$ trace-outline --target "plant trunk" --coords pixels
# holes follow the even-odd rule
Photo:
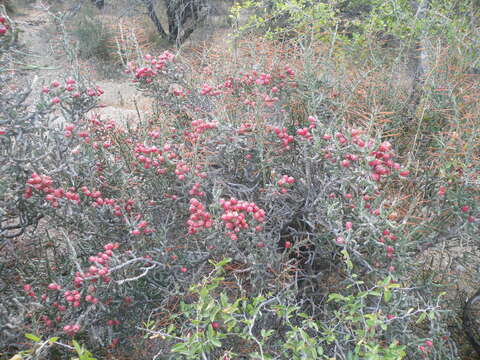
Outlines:
[[[202,11],[205,7],[202,0],[165,0],[165,3],[167,11],[167,15],[169,26],[169,41],[178,43],[176,45],[183,43],[194,31],[198,23]]]
[[[148,13],[148,15],[155,26],[157,30],[161,37],[165,39],[169,39],[169,37],[163,28],[159,20],[154,8],[153,1],[151,0],[142,0],[147,9]]]

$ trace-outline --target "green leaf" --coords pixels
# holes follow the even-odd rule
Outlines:
[[[423,313],[422,312],[416,322],[416,324],[418,324],[422,322],[424,322],[422,321],[426,318],[427,314],[428,313],[424,312]]]
[[[330,293],[327,301],[329,302],[333,300],[339,301],[343,301],[346,300],[346,296],[345,298],[343,295],[335,293],[332,293],[331,295]]]
[[[262,329],[261,331],[261,335],[263,338],[267,338],[271,336],[272,335],[274,331],[273,329],[269,329],[269,330]]]
[[[173,323],[171,324],[167,327],[167,334],[172,334],[175,330],[176,328],[174,324]]]
[[[186,344],[184,343],[179,343],[175,345],[171,348],[171,352],[184,352],[186,349]]]
[[[220,296],[220,301],[223,308],[226,308],[228,304],[228,298],[226,294],[222,292]]]
[[[211,343],[216,347],[221,347],[222,345],[220,341],[214,337],[213,336],[210,340]]]
[[[76,351],[78,355],[81,355],[82,351],[82,349],[80,345],[79,345],[77,341],[73,340],[72,342]]]
[[[33,334],[29,333],[28,333],[24,335],[26,336],[24,337],[28,338],[28,339],[38,343],[39,342],[41,341],[41,338]]]
[[[222,267],[227,264],[231,262],[232,260],[232,258],[226,258],[224,259],[218,263],[217,262],[217,267]]]
[[[58,341],[59,337],[53,337],[49,339],[48,338],[48,342],[51,344],[56,343],[54,342]]]
[[[392,295],[391,291],[385,291],[384,294],[384,300],[385,302],[389,302],[391,300],[392,296]]]
[[[396,288],[400,288],[400,284],[396,283],[391,283],[387,285],[388,290],[389,289]]]

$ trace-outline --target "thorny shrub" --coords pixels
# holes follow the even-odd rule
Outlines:
[[[2,246],[30,257],[4,263],[1,276],[8,275],[1,307],[2,343],[10,353],[22,347],[20,336],[26,332],[58,337],[63,349],[72,337],[105,350],[128,345],[133,328],[155,334],[152,351],[164,356],[211,359],[249,353],[254,358],[311,358],[366,359],[414,357],[451,359],[457,351],[444,324],[449,312],[441,306],[441,292],[424,279],[412,276],[416,268],[415,255],[437,236],[456,233],[469,240],[478,229],[477,194],[459,185],[451,190],[447,184],[438,188],[438,201],[426,208],[414,203],[408,213],[398,207],[401,187],[415,180],[395,150],[395,145],[368,130],[342,124],[323,88],[310,95],[312,78],[283,60],[267,65],[261,70],[246,61],[226,75],[206,66],[197,77],[186,64],[168,51],[157,56],[147,55],[129,61],[126,71],[141,91],[154,99],[153,111],[131,125],[104,118],[96,109],[103,90],[82,79],[67,76],[43,87],[36,84],[15,89],[12,74],[1,72],[6,85],[0,91],[1,124]],[[213,264],[217,271],[225,271],[231,281],[211,277],[212,262],[228,257],[233,260]],[[49,356],[59,349],[47,346],[34,356]],[[301,117],[293,111],[298,103],[310,112]],[[438,220],[438,213],[446,214],[448,221]],[[45,220],[34,233],[40,218]],[[157,317],[170,311],[173,316]],[[418,221],[417,211],[425,215]]]

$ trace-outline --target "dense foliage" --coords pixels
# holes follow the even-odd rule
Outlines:
[[[462,77],[465,69],[477,63],[470,47],[479,37],[467,11],[474,6],[468,2],[449,19],[449,2],[429,1],[423,17],[405,1],[310,2],[273,0],[267,3],[249,2],[234,7],[232,15],[238,21],[243,11],[262,5],[272,19],[256,11],[244,27],[238,26],[233,51],[222,49],[222,57],[206,56],[201,64],[174,50],[145,54],[140,50],[120,53],[128,76],[142,95],[151,98],[151,111],[126,124],[102,115],[101,99],[105,91],[74,69],[44,87],[8,70],[16,58],[15,22],[0,10],[0,29],[0,249],[8,250],[1,263],[0,345],[4,354],[22,359],[67,358],[76,352],[79,359],[103,358],[107,352],[129,354],[129,358],[162,359],[456,359],[460,345],[451,330],[457,316],[446,291],[450,280],[440,269],[428,265],[428,249],[461,247],[465,253],[478,247],[479,213],[478,80]],[[421,49],[426,53],[422,72],[415,71],[407,94],[393,71],[412,61],[409,41],[450,46]],[[387,48],[372,41],[388,34],[400,43]]]

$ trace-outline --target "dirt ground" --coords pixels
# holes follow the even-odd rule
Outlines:
[[[20,8],[18,14],[15,18],[21,31],[20,39],[25,55],[25,63],[18,65],[21,70],[29,70],[23,73],[28,80],[37,77],[38,86],[48,85],[55,80],[62,80],[68,76],[69,71],[73,66],[65,55],[62,43],[62,36],[56,30],[48,8],[42,1],[37,1],[26,7]],[[103,107],[99,111],[104,117],[114,119],[120,122],[134,122],[138,117],[138,112],[145,113],[150,108],[150,101],[137,92],[134,86],[128,77],[109,79],[99,75],[95,70],[94,60],[79,60],[81,67],[92,81],[105,91],[100,100]],[[122,64],[116,64],[119,68]]]

